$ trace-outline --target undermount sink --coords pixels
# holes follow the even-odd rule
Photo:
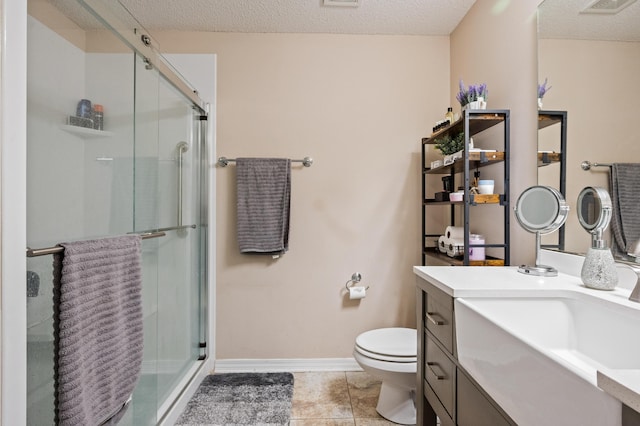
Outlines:
[[[519,425],[621,425],[621,402],[597,387],[597,370],[640,370],[640,310],[584,293],[576,293],[561,297],[464,297],[455,299],[455,312],[458,358],[461,364]]]

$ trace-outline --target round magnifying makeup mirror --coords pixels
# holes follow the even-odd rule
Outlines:
[[[563,196],[556,189],[546,186],[534,186],[525,190],[518,199],[515,208],[515,215],[520,225],[529,232],[536,234],[536,263],[534,266],[526,265],[519,266],[519,272],[532,275],[543,276],[557,276],[557,270],[552,267],[539,264],[539,260],[541,239],[541,235],[550,233],[560,228],[566,220],[569,212],[569,207],[566,203]]]
[[[603,234],[610,222],[612,214],[612,203],[608,191],[602,188],[594,187],[585,187],[580,193],[577,200],[577,210],[579,222],[592,236],[592,244],[586,254],[581,273],[581,278],[586,287],[602,290],[613,290],[618,282],[618,277],[614,259],[603,238]]]
[[[577,211],[579,222],[587,232],[592,233],[592,248],[603,248],[606,246],[602,236],[604,231],[608,226],[610,222],[612,213],[612,204],[611,199],[607,191],[602,188],[594,187],[585,187],[580,193],[577,200]]]

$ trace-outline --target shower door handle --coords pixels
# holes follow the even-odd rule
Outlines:
[[[183,153],[189,150],[189,144],[184,141],[180,141],[176,146],[178,153],[178,188],[177,219],[177,226],[181,228],[183,221],[183,169]]]

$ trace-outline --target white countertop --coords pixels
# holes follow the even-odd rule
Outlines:
[[[441,266],[414,266],[414,273],[454,298],[475,297],[561,297],[569,292],[573,294],[581,293],[618,303],[640,311],[640,303],[628,301],[631,290],[619,287],[611,291],[605,291],[590,289],[584,286],[579,277],[561,273],[556,277],[538,277],[519,273],[517,267]],[[631,408],[640,412],[640,370],[608,370],[598,371],[597,380],[599,387]]]
[[[628,300],[631,291],[627,289],[618,287],[611,291],[605,291],[590,289],[584,286],[580,278],[575,276],[561,273],[556,277],[540,277],[519,273],[517,267],[473,266],[414,266],[414,274],[428,281],[447,294],[453,297],[553,297],[562,296],[564,292],[581,293],[595,295],[600,298],[631,307],[640,311],[640,303],[632,302]]]
[[[597,372],[597,381],[598,387],[602,389],[628,406],[638,412],[640,412],[640,370],[608,370]]]

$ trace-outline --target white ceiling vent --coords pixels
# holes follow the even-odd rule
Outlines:
[[[323,5],[326,6],[349,7],[358,7],[360,3],[361,0],[323,0]]]
[[[609,14],[615,14],[619,12],[623,9],[635,2],[637,0],[596,0],[588,5],[588,6],[581,11],[581,13]]]

